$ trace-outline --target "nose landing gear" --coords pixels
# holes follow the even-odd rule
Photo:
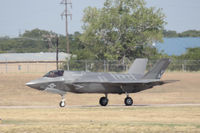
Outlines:
[[[64,95],[62,95],[62,99],[60,103],[59,102],[60,107],[63,107],[61,108],[65,107],[65,100]]]

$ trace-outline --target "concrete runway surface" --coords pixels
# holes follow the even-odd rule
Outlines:
[[[121,107],[125,108],[146,107],[178,107],[187,106],[185,107],[192,106],[200,106],[200,104],[137,104],[132,106],[118,105],[110,105],[103,107],[99,105],[70,105],[63,108],[78,108],[76,109],[81,108],[123,108]],[[60,108],[59,106],[0,106],[0,109],[51,109]]]

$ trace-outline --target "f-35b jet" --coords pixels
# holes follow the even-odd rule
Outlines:
[[[132,98],[128,96],[131,93],[135,93],[152,88],[155,86],[161,85],[172,82],[174,81],[161,81],[160,79],[163,74],[170,63],[170,59],[161,59],[153,66],[151,70],[145,73],[148,60],[140,58],[135,60],[131,66],[128,72],[123,74],[119,73],[92,72],[77,71],[73,71],[55,70],[49,72],[41,78],[26,83],[26,85],[32,88],[53,93],[61,95],[62,99],[60,103],[60,107],[65,107],[65,100],[64,96],[65,96],[67,92],[78,93],[100,93],[106,95],[103,97],[101,97],[99,101],[100,105],[105,106],[108,104],[108,94],[121,94],[125,93],[126,95],[124,102],[126,106],[132,106],[133,102]]]

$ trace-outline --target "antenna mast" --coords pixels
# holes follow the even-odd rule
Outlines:
[[[61,3],[62,4],[66,5],[65,6],[65,9],[63,13],[61,15],[62,19],[64,15],[66,19],[66,35],[67,49],[67,53],[70,53],[69,39],[68,32],[68,17],[69,15],[72,20],[72,15],[68,10],[68,5],[70,5],[72,9],[72,4],[71,0],[62,0]]]

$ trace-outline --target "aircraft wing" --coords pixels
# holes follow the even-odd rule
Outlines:
[[[121,93],[122,92],[121,87],[125,87],[123,88],[126,89],[127,92],[136,92],[134,93],[141,91],[151,88],[154,86],[157,86],[169,83],[175,82],[178,80],[169,80],[161,81],[158,79],[142,79],[142,80],[124,81],[94,81],[96,82],[89,81],[77,81],[70,84],[65,84],[74,92],[78,92],[82,90],[86,84],[100,84],[106,88],[110,89],[109,90],[109,92]]]
[[[130,81],[125,81],[117,82],[119,81],[111,82],[111,83],[126,84],[143,84],[156,83],[162,85],[160,84],[164,84],[176,82],[179,80],[165,80],[161,81],[163,80],[153,79],[144,80],[146,79],[142,80]]]
[[[164,84],[176,82],[179,80],[166,80],[162,81],[158,79],[142,79],[140,80],[126,81],[118,80],[120,81],[114,80],[116,81],[76,81],[72,83],[75,84],[88,83],[92,83],[107,84],[105,83],[112,84],[141,84],[156,83]]]

